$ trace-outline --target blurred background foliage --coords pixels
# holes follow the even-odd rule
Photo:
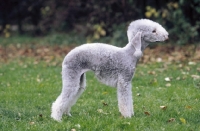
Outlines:
[[[170,35],[170,40],[176,44],[180,45],[198,43],[200,39],[200,0],[125,0],[109,0],[105,1],[91,0],[47,0],[49,1],[41,0],[8,0],[0,2],[0,33],[1,37],[9,38],[16,34],[18,35],[45,36],[54,34],[56,35],[51,36],[51,42],[58,43],[62,43],[63,34],[71,34],[71,36],[76,36],[76,40],[80,38],[77,36],[84,36],[86,42],[90,42],[99,41],[99,43],[103,37],[104,42],[110,42],[116,45],[123,45],[120,43],[126,44],[127,42],[126,30],[129,23],[134,20],[144,18],[151,19],[158,22],[166,28]],[[56,33],[62,34],[61,36]]]

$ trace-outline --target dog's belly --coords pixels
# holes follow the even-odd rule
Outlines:
[[[107,70],[103,70],[105,71],[95,71],[95,74],[98,80],[103,83],[109,86],[116,87],[117,87],[118,75],[119,74],[115,71]]]

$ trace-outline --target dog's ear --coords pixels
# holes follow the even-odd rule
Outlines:
[[[141,36],[142,32],[139,32],[135,35],[136,36],[132,38],[131,42],[135,49],[137,50],[141,50]]]
[[[141,36],[142,32],[138,32],[135,36],[136,37],[132,38],[131,43],[135,49],[134,56],[138,59],[142,56],[141,45],[142,47],[141,42]]]
[[[133,32],[128,30],[127,32],[128,42],[132,42],[131,41],[134,37]]]

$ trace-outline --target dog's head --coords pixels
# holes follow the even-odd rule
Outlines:
[[[148,43],[162,41],[164,41],[168,39],[168,32],[159,24],[153,21],[146,19],[142,19],[134,21],[129,25],[127,32],[129,43],[133,36],[134,37],[138,32],[142,32],[141,36],[141,40],[143,40]]]

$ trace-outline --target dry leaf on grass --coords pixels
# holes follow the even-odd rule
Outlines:
[[[51,46],[46,43],[46,45],[42,45],[35,43],[33,46],[30,41],[30,45],[28,42],[26,45],[20,45],[20,47],[18,43],[9,44],[5,46],[0,45],[0,62],[6,61],[10,61],[20,57],[32,57],[36,58],[37,62],[39,60],[43,60],[47,62],[47,63],[51,63],[51,62],[59,59],[59,61],[63,59],[63,58],[70,50],[74,48],[74,45],[66,46],[59,45]],[[140,62],[144,63],[157,62],[171,62],[184,61],[188,60],[191,61],[187,64],[190,66],[191,65],[195,65],[196,63],[200,58],[200,48],[196,48],[195,51],[195,56],[193,55],[188,55],[188,50],[190,50],[194,51],[194,49],[191,45],[187,46],[182,46],[166,45],[159,46],[159,45],[152,49],[148,48],[144,51],[144,55],[141,59]]]
[[[160,63],[161,61],[162,63],[162,57],[161,59],[160,57],[156,59],[156,62]]]
[[[182,78],[178,77],[177,76],[176,80],[180,80]]]
[[[100,113],[103,113],[103,110],[101,109],[96,110]]]
[[[136,96],[141,96],[141,94],[139,93],[137,93]]]
[[[175,118],[171,118],[167,121],[170,122],[174,122],[175,120]]]
[[[163,110],[166,110],[167,106],[161,106],[159,107]]]
[[[103,111],[103,109],[99,109],[96,111],[102,114],[108,115],[109,113]]]
[[[157,86],[158,84],[157,79],[155,78],[151,80],[149,84],[151,84],[153,86]]]
[[[165,80],[166,81],[168,82],[171,81],[169,77],[166,77]]]
[[[194,79],[200,79],[200,76],[198,75],[192,75],[190,76]]]
[[[156,72],[154,71],[148,71],[148,74],[152,75],[156,75]]]
[[[194,62],[190,61],[189,63],[188,61],[188,65],[196,65],[196,62]]]
[[[184,118],[180,118],[180,121],[184,124],[186,124],[186,120]]]
[[[150,116],[150,113],[147,111],[145,111],[144,114]]]
[[[107,106],[109,105],[105,102],[101,103],[105,106]]]
[[[191,109],[193,107],[189,106],[185,106],[186,109]]]
[[[169,83],[168,83],[164,86],[169,87],[172,85]]]
[[[36,123],[34,122],[29,122],[30,125],[34,125]]]

